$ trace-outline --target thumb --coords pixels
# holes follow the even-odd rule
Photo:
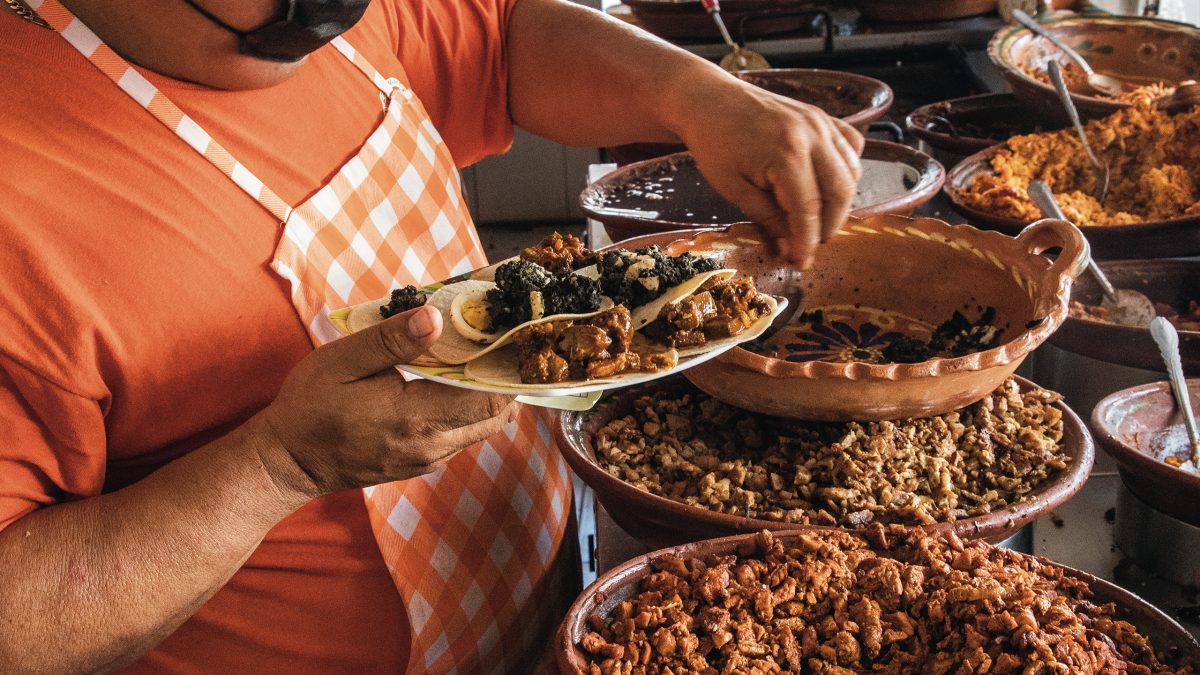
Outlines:
[[[342,381],[351,381],[365,378],[402,363],[409,363],[426,351],[440,336],[442,328],[442,315],[435,307],[425,306],[396,315],[368,328],[330,343],[325,347],[331,368]]]

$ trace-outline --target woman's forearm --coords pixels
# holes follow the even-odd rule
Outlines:
[[[5,571],[0,577],[0,662],[11,672],[91,672],[112,670],[128,664],[157,644],[197,610],[241,565],[273,525],[305,503],[309,496],[272,476],[287,475],[268,447],[262,449],[251,426],[246,426],[167,465],[141,481],[117,492],[40,509],[14,522],[0,534],[0,560]]]
[[[689,117],[680,113],[680,108],[691,104],[691,94],[725,84],[737,86],[737,81],[713,64],[620,21],[565,0],[517,0],[508,26],[509,96],[511,115],[518,126],[566,145],[600,146],[639,141],[676,142],[680,139],[674,124]]]

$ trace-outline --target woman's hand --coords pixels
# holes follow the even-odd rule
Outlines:
[[[439,468],[460,451],[498,432],[514,418],[518,407],[511,397],[470,391],[421,380],[405,382],[392,366],[412,361],[435,342],[443,327],[440,313],[432,307],[423,307],[392,317],[375,326],[319,348],[299,363],[286,379],[276,399],[252,421],[260,438],[264,463],[278,484],[316,496],[334,491],[417,477]]]
[[[813,106],[782,97],[731,77],[709,77],[703,83],[676,90],[677,103],[671,118],[677,120],[675,131],[691,150],[702,173],[719,192],[743,210],[749,218],[763,225],[784,257],[802,267],[810,266],[818,243],[826,241],[845,222],[853,201],[861,171],[859,159],[864,143],[861,134],[852,127]]]

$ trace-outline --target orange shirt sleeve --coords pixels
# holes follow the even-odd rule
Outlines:
[[[97,495],[101,492],[105,474],[106,441],[103,413],[98,402],[68,391],[4,356],[0,356],[0,448],[0,530],[37,508],[75,498]]]
[[[506,52],[506,34],[509,17],[517,0],[390,0],[384,4],[398,57],[404,66],[413,89],[421,99],[460,167],[472,164],[487,156],[504,152],[512,144],[513,126],[508,104],[508,66]]]

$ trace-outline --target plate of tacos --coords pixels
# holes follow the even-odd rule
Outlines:
[[[589,252],[575,236],[555,233],[513,258],[455,279],[419,288],[410,286],[393,290],[389,297],[333,311],[328,318],[339,331],[349,335],[391,316],[428,303],[443,315],[443,333],[416,362],[396,366],[402,371],[449,385],[484,391],[540,397],[572,396],[623,387],[671,375],[703,362],[762,334],[787,304],[787,300],[757,291],[753,278],[723,267],[717,260],[686,252],[670,256],[657,246],[634,250],[615,248]]]

